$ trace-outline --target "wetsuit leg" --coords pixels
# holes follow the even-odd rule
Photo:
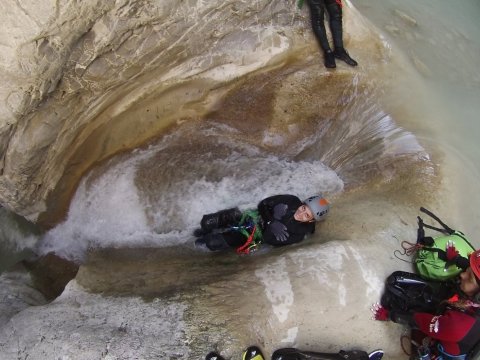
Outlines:
[[[330,68],[336,68],[335,58],[334,54],[330,47],[327,36],[324,22],[325,12],[325,4],[324,0],[307,0],[310,8],[311,20],[313,31],[318,42],[324,53],[324,63],[325,67]]]
[[[236,225],[240,220],[242,215],[241,211],[237,208],[231,208],[214,213],[205,215],[202,217],[201,224],[201,229],[205,232],[211,231],[215,229],[225,228]]]
[[[336,58],[340,59],[346,63],[351,66],[357,66],[358,64],[355,60],[351,58],[347,51],[345,50],[343,42],[343,30],[342,13],[341,0],[324,0],[325,4],[329,17],[329,24],[332,35],[334,46],[334,54]]]
[[[228,250],[230,247],[226,241],[222,233],[209,233],[204,236],[195,242],[199,244],[204,243],[210,251],[215,251]]]
[[[247,240],[245,236],[239,232],[237,231],[228,231],[223,233],[225,240],[230,247],[237,248],[245,244],[246,240]]]
[[[312,28],[315,35],[321,47],[325,52],[331,50],[330,47],[327,36],[324,21],[325,5],[324,0],[308,0],[308,4],[310,8],[311,22]]]
[[[343,48],[343,39],[342,16],[342,8],[336,0],[324,0],[325,4],[329,17],[329,24],[332,35],[332,37],[335,48]]]
[[[204,243],[210,251],[215,251],[226,250],[230,248],[236,248],[242,246],[246,240],[245,236],[240,233],[236,231],[227,231],[222,233],[210,233],[197,240],[198,244]]]

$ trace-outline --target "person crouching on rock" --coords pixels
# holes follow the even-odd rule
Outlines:
[[[324,65],[328,68],[336,68],[335,57],[345,62],[351,66],[358,66],[358,62],[352,59],[344,47],[343,40],[342,15],[342,4],[341,0],[306,0],[310,8],[311,20],[313,31],[324,53]],[[328,13],[329,17],[329,23],[332,35],[334,46],[333,52],[330,47],[325,28],[324,20],[325,14],[325,9]]]
[[[201,221],[201,228],[195,230],[194,234],[197,238],[196,245],[205,244],[208,249],[212,251],[224,250],[235,247],[238,253],[248,253],[258,248],[261,243],[265,243],[275,246],[281,246],[301,242],[306,235],[315,232],[315,221],[324,220],[329,211],[329,202],[321,195],[312,196],[302,202],[299,198],[293,195],[276,195],[264,199],[258,205],[257,209],[253,209],[242,212],[237,208],[226,209],[215,213],[204,215]]]
[[[480,345],[480,250],[476,250],[469,257],[466,270],[459,275],[459,294],[452,297],[442,304],[436,313],[412,311],[404,311],[393,309],[388,309],[378,304],[374,304],[372,310],[375,320],[386,321],[390,320],[397,323],[410,326],[414,330],[420,331],[424,338],[429,338],[432,342],[422,347],[422,353],[431,353],[436,355],[435,359],[452,360],[466,360],[476,358],[471,352],[477,352]],[[422,339],[416,342],[422,344]]]

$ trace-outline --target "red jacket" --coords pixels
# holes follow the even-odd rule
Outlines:
[[[456,355],[467,354],[475,345],[480,339],[480,317],[474,314],[473,311],[462,312],[458,310],[448,309],[441,315],[434,315],[427,313],[414,313],[414,319],[415,323],[422,332],[440,343],[446,352],[452,355]]]

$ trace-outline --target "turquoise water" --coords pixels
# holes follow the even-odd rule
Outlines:
[[[479,112],[480,108],[480,77],[478,69],[480,62],[480,4],[479,0],[462,0],[458,1],[442,0],[428,1],[404,0],[400,1],[388,0],[353,0],[352,3],[386,35],[388,39],[409,55],[414,54],[428,67],[430,73],[422,76],[432,92],[438,99],[436,106],[447,112],[440,122],[431,125],[442,129],[443,139],[478,170],[480,169],[478,136],[480,132]],[[410,26],[396,14],[395,9],[417,20],[417,25]],[[395,35],[387,30],[394,24],[403,30]]]
[[[480,2],[476,0],[462,0],[458,1],[444,0],[429,1],[425,0],[352,0],[353,5],[379,28],[391,43],[404,53],[419,70],[418,75],[425,84],[431,100],[423,105],[426,111],[432,115],[416,120],[424,122],[432,131],[417,135],[426,143],[436,143],[445,157],[444,169],[449,186],[449,196],[453,198],[453,212],[457,222],[470,234],[475,234],[480,231],[477,207],[480,203],[477,189],[480,178],[480,143],[478,138],[480,134],[479,114],[480,110],[480,77],[478,69],[480,62]],[[412,106],[406,101],[405,107]]]

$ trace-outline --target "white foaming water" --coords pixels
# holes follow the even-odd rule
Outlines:
[[[195,174],[180,174],[178,179],[163,180],[161,172],[156,178],[150,179],[153,183],[165,181],[175,181],[174,191],[160,192],[153,197],[141,191],[134,180],[141,164],[165,149],[165,143],[172,140],[167,136],[163,142],[146,150],[132,152],[131,156],[113,165],[107,166],[107,170],[99,177],[92,173],[81,182],[71,204],[67,220],[50,231],[41,240],[38,247],[41,254],[53,252],[60,256],[77,261],[83,261],[86,251],[91,248],[114,247],[138,247],[153,246],[157,247],[177,245],[193,242],[191,231],[197,227],[203,214],[231,207],[238,206],[242,209],[253,207],[263,198],[272,195],[284,193],[297,194],[301,199],[320,192],[331,196],[343,190],[343,183],[336,173],[318,161],[308,162],[294,162],[272,156],[258,156],[254,158],[236,153],[223,160],[216,161],[215,166],[221,169],[226,169],[224,176],[218,180],[208,180],[204,177],[198,179]],[[239,170],[247,167],[248,171]]]
[[[343,183],[335,173],[320,162],[292,162],[271,156],[263,158],[238,158],[233,162],[229,159],[218,162],[217,166],[226,169],[233,164],[238,168],[245,168],[244,164],[249,163],[249,172],[234,172],[233,167],[231,174],[225,176],[218,181],[210,181],[205,178],[201,178],[191,183],[185,179],[178,183],[175,193],[162,193],[157,203],[152,205],[158,210],[154,216],[155,228],[173,230],[172,225],[180,216],[184,223],[179,223],[179,227],[192,228],[197,226],[203,214],[237,206],[241,209],[254,208],[260,200],[268,196],[287,193],[294,194],[302,198],[321,192],[328,194],[335,194],[343,189]],[[178,212],[165,217],[165,203],[168,208],[177,208]]]
[[[134,184],[134,166],[122,166],[118,165],[89,185],[87,185],[87,180],[82,181],[71,204],[67,220],[46,234],[40,243],[39,248],[41,253],[54,252],[60,256],[77,260],[82,259],[85,252],[90,247],[118,245],[138,242],[149,234],[145,216],[141,208]]]

